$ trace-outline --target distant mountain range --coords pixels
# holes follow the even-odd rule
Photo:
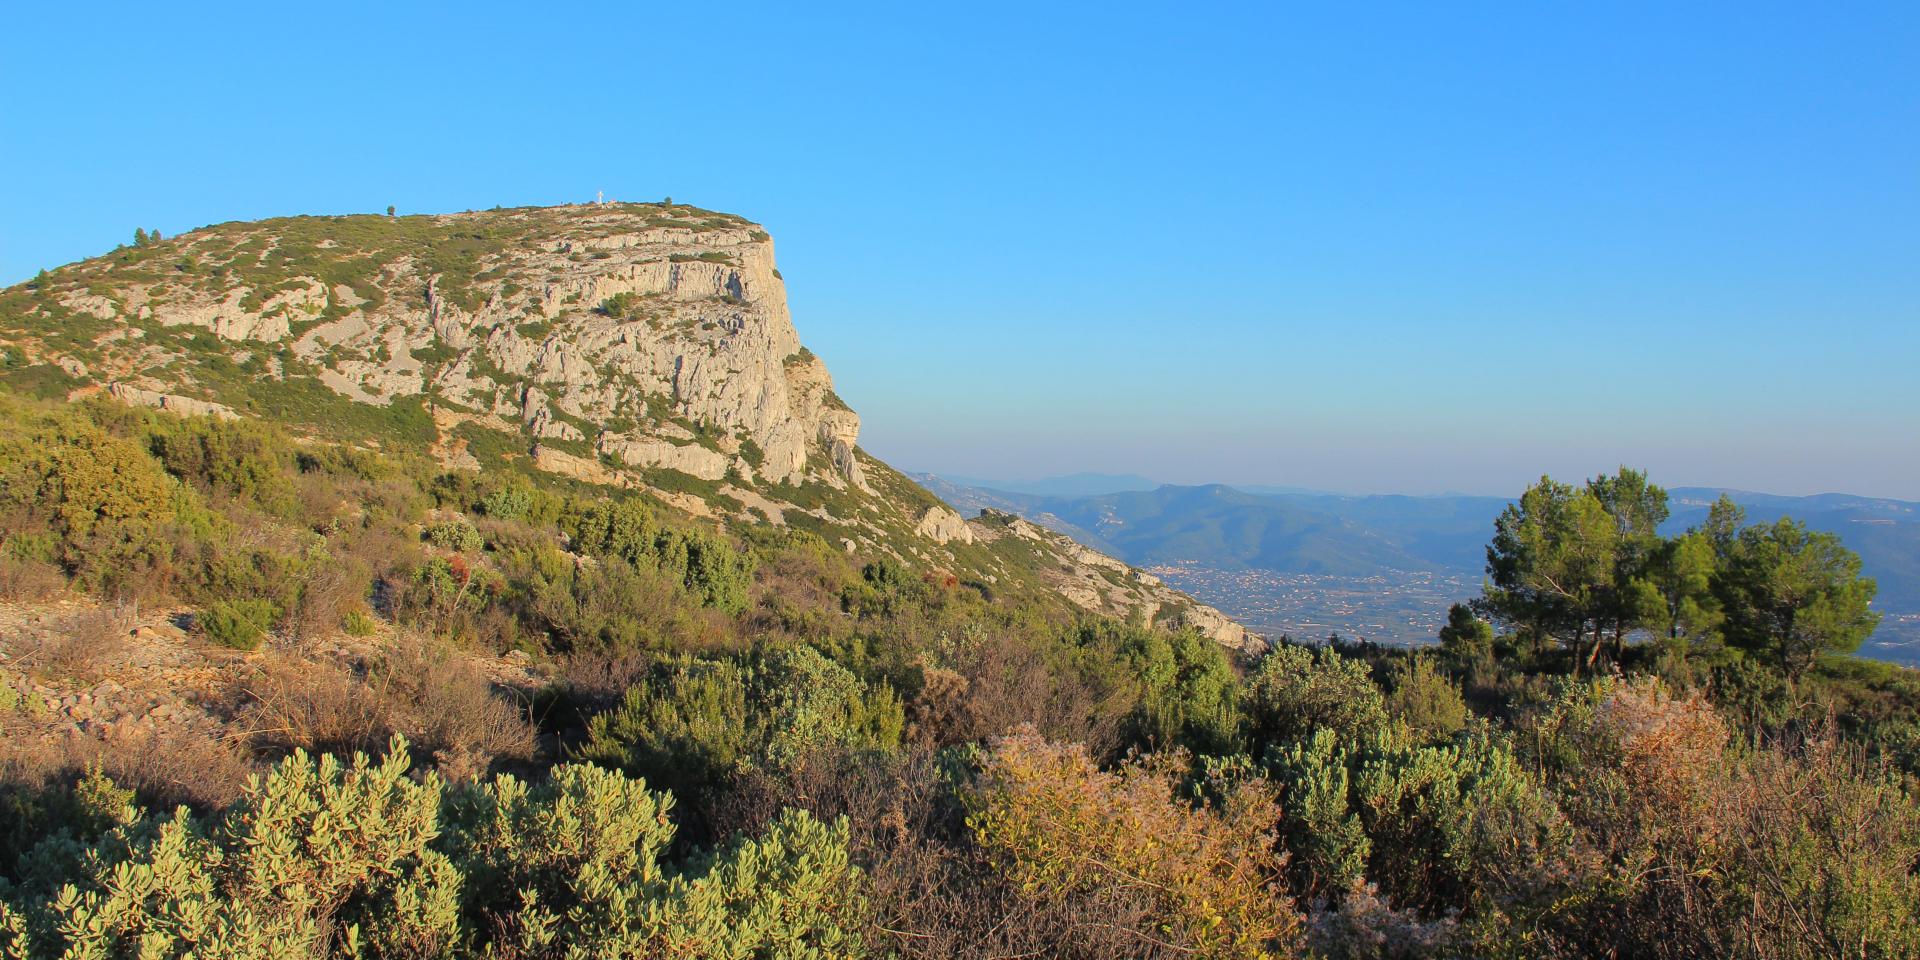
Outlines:
[[[970,477],[950,476],[941,478],[942,482],[955,486],[1047,497],[1093,496],[1110,493],[1134,491],[1152,491],[1163,484],[1137,474],[1110,474],[1090,472],[1081,472],[1035,480],[992,480]]]
[[[1010,490],[923,474],[915,479],[967,515],[986,507],[1021,515],[1133,564],[1151,568],[1171,565],[1227,573],[1250,571],[1341,578],[1440,576],[1478,582],[1494,520],[1510,499],[1484,496],[1362,496],[1217,485],[1138,487],[1144,478],[1083,475],[1022,484],[1023,490]],[[1670,532],[1702,523],[1712,502],[1724,491],[1745,508],[1750,522],[1770,522],[1784,515],[1835,533],[1862,557],[1865,572],[1880,583],[1876,606],[1888,614],[1875,644],[1920,644],[1920,503],[1840,494],[1788,496],[1711,488],[1671,488]],[[1250,617],[1254,599],[1201,595],[1234,616]],[[1919,648],[1888,654],[1893,659],[1920,660]],[[1105,491],[1094,489],[1103,478],[1116,486]],[[1081,492],[1045,494],[1049,489]]]

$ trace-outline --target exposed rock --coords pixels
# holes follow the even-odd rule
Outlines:
[[[111,320],[119,315],[118,307],[113,301],[103,296],[82,293],[60,297],[61,304],[67,308],[79,312],[90,314],[100,319]]]
[[[612,486],[631,486],[631,480],[624,474],[611,470],[594,460],[576,456],[549,447],[537,446],[532,450],[532,463],[537,469],[597,484]]]
[[[270,311],[264,306],[250,309],[244,304],[252,292],[248,286],[234,287],[218,299],[200,298],[152,306],[152,318],[167,326],[189,325],[203,327],[226,339],[276,342],[288,336],[291,329],[284,302]]]
[[[1191,628],[1224,645],[1238,649],[1249,654],[1265,653],[1269,645],[1265,638],[1250,632],[1243,626],[1215,608],[1197,603],[1180,609],[1164,622],[1175,628]]]
[[[647,438],[603,437],[599,449],[616,457],[629,466],[645,468],[666,468],[707,480],[719,480],[725,476],[731,461],[726,455],[695,444],[678,444],[664,440]]]
[[[126,403],[152,407],[184,415],[203,415],[226,419],[238,419],[239,415],[229,407],[218,403],[189,397],[163,393],[123,383],[112,383],[106,387],[108,394]]]
[[[926,508],[916,523],[915,532],[942,544],[957,541],[970,544],[975,541],[973,529],[958,514],[943,506],[936,505]]]

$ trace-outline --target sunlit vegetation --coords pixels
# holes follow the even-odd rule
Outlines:
[[[1491,529],[1488,594],[1456,607],[1432,650],[1283,642],[1251,661],[1193,634],[1080,616],[1023,589],[964,584],[908,554],[858,554],[801,528],[694,520],[645,495],[507,469],[453,472],[401,448],[378,453],[258,421],[185,418],[108,402],[47,403],[18,388],[0,401],[0,589],[16,604],[72,596],[193,610],[191,636],[250,672],[229,707],[247,738],[168,742],[84,762],[0,751],[0,956],[1328,957],[1904,957],[1920,953],[1920,683],[1912,672],[1846,657],[1871,622],[1871,585],[1839,545],[1790,523],[1750,527],[1725,507],[1701,530],[1658,536],[1666,495],[1631,470],[1577,487],[1543,480]],[[90,650],[126,633],[109,602],[99,623],[75,622],[29,669],[83,671]],[[289,668],[270,654],[347,636],[373,648],[357,666]],[[534,666],[539,686],[510,696],[473,663],[509,653]],[[0,701],[0,727],[32,721],[19,695]]]

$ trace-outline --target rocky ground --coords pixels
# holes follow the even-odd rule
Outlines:
[[[29,723],[15,735],[115,739],[166,726],[220,729],[225,723],[229,665],[240,656],[194,643],[182,627],[190,622],[184,610],[119,611],[87,601],[65,600],[51,603],[0,604],[0,660],[6,681],[18,696],[14,711]]]
[[[220,795],[234,785],[266,749],[299,745],[311,732],[282,730],[276,720],[292,715],[323,731],[341,725],[343,711],[375,737],[390,731],[420,738],[420,705],[380,701],[363,681],[369,664],[386,662],[396,645],[409,641],[388,631],[364,639],[341,636],[300,642],[272,640],[253,652],[215,647],[193,632],[191,610],[140,608],[67,598],[48,602],[0,602],[0,767],[53,770],[101,764],[135,778],[158,777],[185,799]],[[455,651],[453,670],[419,675],[420,681],[464,683],[512,719],[519,704],[547,682],[522,653],[493,658]],[[193,784],[200,775],[228,784]],[[387,699],[420,699],[412,694]]]

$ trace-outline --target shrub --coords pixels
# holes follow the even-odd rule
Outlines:
[[[498,694],[480,666],[445,646],[416,638],[396,643],[386,659],[374,668],[368,684],[381,692],[392,717],[390,722],[433,757],[437,771],[452,782],[465,782],[485,773],[495,762],[504,759],[527,761],[533,758],[536,733],[520,705]]]
[[[8,407],[4,432],[0,434],[0,504],[51,535],[44,559],[57,562],[86,585],[99,588],[137,580],[140,573],[166,559],[162,529],[173,513],[172,487],[163,469],[135,443],[107,432],[76,411],[39,415]]]
[[[806,647],[774,652],[743,663],[729,660],[685,660],[658,665],[645,682],[630,689],[616,710],[594,717],[581,757],[658,778],[684,793],[696,793],[741,768],[756,768],[777,774],[815,751],[832,748],[888,750],[898,744],[904,723],[902,706],[889,690],[871,688],[844,668]]]
[[[614,557],[636,567],[657,569],[679,580],[700,604],[735,615],[745,609],[752,584],[753,561],[719,536],[698,530],[669,530],[662,528],[649,510],[635,499],[594,503],[565,516],[562,521],[576,548],[597,557]]]
[[[534,494],[530,488],[515,485],[501,488],[487,495],[481,503],[482,511],[490,518],[501,520],[518,520],[526,517],[532,509],[534,502]]]
[[[1309,739],[1281,749],[1273,755],[1275,777],[1282,785],[1286,816],[1281,826],[1288,850],[1292,853],[1291,871],[1303,896],[1319,900],[1363,885],[1373,844],[1351,801],[1351,773],[1337,734],[1332,729],[1321,729]]]
[[[1149,943],[1164,943],[1177,953],[1211,957],[1268,958],[1292,953],[1301,922],[1290,900],[1280,893],[1283,864],[1268,830],[1278,817],[1271,795],[1257,779],[1244,781],[1218,806],[1193,807],[1177,794],[1177,779],[1136,763],[1111,773],[1099,770],[1081,747],[1051,744],[1029,731],[995,740],[967,797],[968,824],[978,844],[998,857],[1013,881],[1050,899],[1084,896],[1123,910],[1129,902],[1144,905],[1146,923],[1137,933]]]
[[[202,610],[196,618],[196,624],[203,636],[215,644],[238,650],[254,650],[272,627],[276,614],[272,601],[256,599],[218,600]]]
[[[440,643],[403,634],[396,636],[385,655],[354,668],[323,662],[266,659],[237,685],[238,721],[260,747],[338,752],[370,748],[396,735],[405,735],[450,781],[463,782],[485,773],[498,759],[531,760],[536,733],[518,702],[498,694],[480,666]]]
[[[0,600],[19,602],[45,602],[62,594],[67,589],[67,579],[57,566],[34,557],[19,557],[0,551]]]
[[[1362,743],[1387,726],[1386,702],[1362,661],[1346,658],[1329,646],[1314,650],[1285,643],[1272,649],[1259,663],[1247,684],[1246,705],[1249,730],[1257,744],[1283,745],[1304,740],[1322,728],[1332,730],[1343,743]]]
[[[473,525],[462,519],[456,519],[439,522],[431,525],[426,529],[426,538],[433,546],[446,550],[464,553],[476,552],[483,547],[484,541],[477,529]]]
[[[864,952],[856,934],[863,913],[856,873],[846,857],[847,825],[823,825],[800,811],[783,814],[761,838],[741,840],[687,872],[665,870],[659,860],[675,834],[668,818],[672,797],[647,791],[644,783],[589,766],[562,766],[546,782],[530,788],[509,776],[457,797],[451,807],[455,856],[468,880],[467,913],[501,934],[498,945],[510,953],[534,954],[564,947],[570,955],[729,957],[826,955],[856,956]]]
[[[1470,713],[1458,687],[1436,667],[1431,658],[1423,655],[1415,655],[1395,662],[1390,677],[1391,691],[1384,702],[1388,713],[1419,740],[1445,739],[1465,727]]]
[[[847,860],[847,826],[822,824],[801,812],[785,814],[764,833],[677,866],[661,857],[672,840],[671,799],[615,772],[565,765],[537,787],[506,777],[470,788],[448,788],[438,776],[409,777],[405,741],[395,740],[379,762],[360,754],[348,763],[296,753],[250,784],[244,797],[216,821],[202,821],[185,812],[115,824],[91,853],[73,842],[45,842],[32,853],[44,882],[7,891],[0,908],[0,942],[9,957],[98,956],[444,956],[458,951],[484,955],[657,956],[739,958],[762,956],[860,956],[864,906],[857,872]]]
[[[1483,915],[1498,916],[1517,902],[1552,894],[1548,874],[1566,859],[1572,835],[1549,794],[1499,738],[1475,733],[1446,746],[1381,749],[1382,744],[1351,760],[1353,804],[1372,843],[1367,875],[1391,902],[1403,907],[1418,907],[1433,915],[1474,907]]]
[[[268,658],[236,682],[237,726],[249,732],[254,746],[284,750],[302,749],[319,752],[341,752],[370,749],[397,733],[392,716],[392,700],[342,667],[330,663],[298,662]]]
[[[359,638],[371,637],[377,631],[377,621],[369,614],[360,610],[350,610],[342,620],[341,627],[348,635]]]
[[[1128,739],[1143,746],[1171,747],[1180,745],[1206,754],[1232,753],[1238,744],[1240,723],[1238,682],[1224,648],[1194,631],[1169,632],[1147,627],[1123,626],[1105,621],[1081,628],[1081,643],[1110,651],[1139,682],[1138,702],[1129,719]]]
[[[272,427],[254,420],[225,420],[211,417],[157,418],[151,442],[152,450],[169,473],[206,491],[240,499],[275,515],[289,515],[294,504],[292,478],[293,454],[283,435]]]
[[[45,675],[63,678],[91,678],[103,664],[119,656],[126,648],[134,623],[132,605],[124,602],[107,602],[71,613],[54,622],[43,632],[22,632],[15,641],[15,663]]]
[[[519,612],[528,625],[558,647],[577,653],[615,654],[640,650],[701,650],[716,645],[724,631],[707,612],[689,602],[680,583],[661,572],[616,561],[577,565],[565,553],[549,548],[510,558],[503,564],[519,592]]]

